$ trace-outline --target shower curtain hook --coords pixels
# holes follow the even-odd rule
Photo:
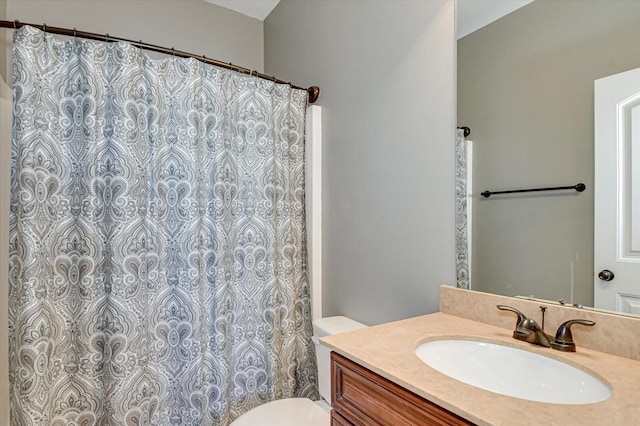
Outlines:
[[[175,59],[175,51],[174,47],[171,48],[172,52],[172,55]]]
[[[17,28],[17,26],[19,22],[16,18],[14,21],[14,30],[18,29]]]
[[[109,39],[109,33],[105,33],[105,43],[108,43]]]
[[[74,26],[73,31],[75,41],[77,41],[77,31],[75,27]]]
[[[47,33],[45,32],[47,32],[47,27],[46,23],[43,23],[43,32]]]

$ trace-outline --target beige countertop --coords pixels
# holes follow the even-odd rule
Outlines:
[[[640,361],[633,360],[578,347],[577,353],[565,353],[533,345],[513,339],[510,330],[442,313],[428,315],[380,325],[342,334],[321,338],[322,344],[378,374],[470,421],[482,425],[539,425],[543,424],[582,425],[640,425]],[[528,401],[494,393],[457,381],[429,367],[416,356],[414,350],[417,345],[426,341],[443,338],[458,338],[482,340],[519,348],[560,360],[598,376],[610,386],[613,395],[606,400],[598,403],[578,405],[552,404]]]

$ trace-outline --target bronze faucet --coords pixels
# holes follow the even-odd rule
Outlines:
[[[566,352],[576,352],[576,347],[571,332],[571,325],[576,324],[591,326],[595,325],[595,322],[589,320],[577,319],[567,321],[561,324],[556,333],[555,338],[545,332],[534,319],[528,318],[520,311],[512,307],[504,305],[497,305],[498,309],[514,312],[517,316],[517,322],[513,334],[513,338],[534,344]]]

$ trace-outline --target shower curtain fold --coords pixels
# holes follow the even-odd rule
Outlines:
[[[188,59],[172,58],[156,60],[126,43],[98,43],[77,39],[63,41],[28,26],[14,32],[14,131],[12,153],[10,240],[10,368],[12,425],[130,425],[149,424],[224,425],[243,412],[271,399],[298,396],[317,397],[306,259],[304,208],[304,121],[307,92]]]

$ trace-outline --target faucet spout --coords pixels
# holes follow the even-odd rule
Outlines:
[[[528,318],[519,325],[514,333],[514,338],[530,343],[549,348],[552,340],[551,336],[544,332],[544,331],[535,320]]]
[[[513,332],[513,338],[533,344],[543,346],[548,348],[551,347],[552,337],[545,333],[541,326],[534,320],[526,317],[523,313],[512,307],[503,305],[497,305],[497,309],[514,312],[517,316],[516,326]]]

